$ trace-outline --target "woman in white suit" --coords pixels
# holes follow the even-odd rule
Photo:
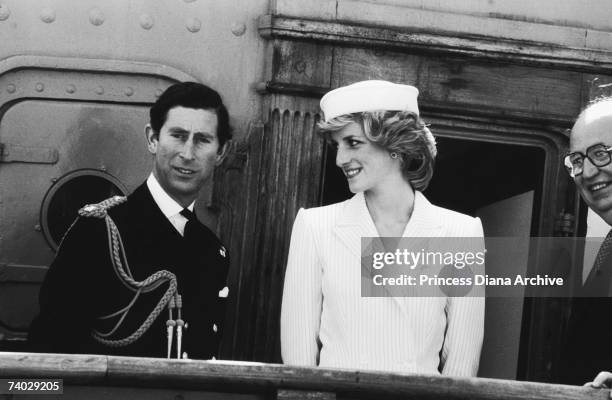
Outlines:
[[[471,376],[477,373],[484,328],[484,299],[480,297],[361,297],[360,237],[483,237],[482,225],[479,219],[432,205],[422,194],[432,177],[436,148],[434,138],[419,116],[416,87],[381,81],[364,81],[331,91],[322,98],[321,105],[325,118],[319,125],[320,133],[337,148],[336,164],[344,173],[354,197],[341,203],[310,209],[300,209],[294,223],[285,278],[281,317],[281,348],[284,364],[368,370]]]

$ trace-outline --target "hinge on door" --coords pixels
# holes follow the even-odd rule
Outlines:
[[[19,162],[41,164],[54,164],[58,162],[59,156],[57,149],[53,148],[42,147],[22,146],[0,143],[0,163]]]

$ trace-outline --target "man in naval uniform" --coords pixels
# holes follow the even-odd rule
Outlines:
[[[568,329],[567,342],[562,355],[561,383],[581,384],[592,379],[600,370],[612,368],[612,349],[607,346],[612,328],[612,300],[609,296],[612,292],[612,230],[602,243],[588,277],[581,288],[580,298],[574,299]],[[591,104],[580,114],[571,131],[570,140],[570,152],[565,159],[565,164],[586,204],[608,224],[612,225],[612,99],[604,99]]]
[[[148,149],[154,160],[153,170],[147,180],[126,198],[117,197],[79,210],[79,217],[64,237],[40,291],[40,313],[31,325],[29,339],[32,351],[161,357],[209,359],[217,356],[224,314],[223,305],[228,290],[226,284],[229,262],[228,252],[213,232],[198,221],[192,210],[200,190],[212,176],[214,169],[220,162],[230,134],[228,113],[218,93],[202,84],[188,82],[173,85],[162,94],[150,110],[150,122],[145,128]]]

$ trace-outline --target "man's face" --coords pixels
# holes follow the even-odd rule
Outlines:
[[[149,151],[155,155],[153,174],[167,194],[185,208],[196,199],[200,189],[211,176],[215,167],[221,159],[221,154],[217,135],[218,119],[214,110],[195,109],[178,106],[168,110],[166,120],[159,133],[154,132],[149,125],[144,129],[147,136]]]
[[[602,167],[597,167],[586,157],[583,162],[583,173],[573,178],[582,196],[589,207],[604,219],[608,224],[612,225],[612,163]],[[612,145],[612,109],[607,112],[592,112],[588,112],[577,121],[572,130],[570,141],[570,152],[578,151],[586,154],[587,148],[596,144]]]

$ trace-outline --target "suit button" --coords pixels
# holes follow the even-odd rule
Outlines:
[[[217,333],[218,329],[216,324],[213,324],[212,328],[213,330],[213,332]]]

